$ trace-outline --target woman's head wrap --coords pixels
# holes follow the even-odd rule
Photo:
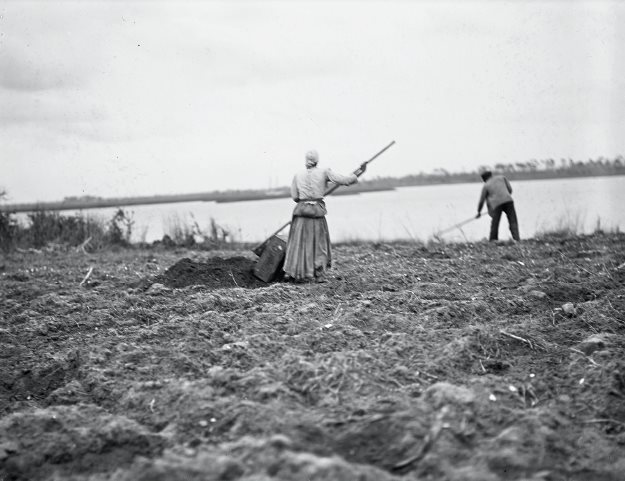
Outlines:
[[[319,158],[318,154],[315,150],[311,150],[306,153],[306,167],[309,168],[316,166],[318,162],[318,158]]]

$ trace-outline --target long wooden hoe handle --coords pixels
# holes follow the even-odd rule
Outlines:
[[[472,217],[454,225],[447,228],[439,231],[435,234],[433,235],[436,237],[460,227],[474,220],[476,220],[476,216],[472,216]]]

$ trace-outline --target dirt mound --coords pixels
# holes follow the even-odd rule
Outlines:
[[[151,456],[161,453],[165,444],[164,438],[150,432],[142,426],[126,417],[110,414],[100,407],[89,405],[57,406],[46,409],[39,409],[11,414],[0,420],[0,479],[21,480],[50,479],[50,475],[54,472],[59,476],[85,472],[90,473],[109,470],[111,466],[123,466],[130,463],[136,455]]]
[[[118,481],[146,481],[166,479],[170,481],[192,481],[209,480],[318,481],[331,480],[354,481],[395,481],[400,479],[374,467],[352,464],[337,456],[318,456],[313,453],[291,450],[291,439],[282,435],[275,435],[269,438],[258,438],[246,437],[236,442],[224,444],[223,449],[202,449],[197,453],[178,453],[170,451],[156,461],[145,458],[138,459],[131,469],[122,474]]]
[[[242,256],[228,258],[214,257],[203,263],[194,261],[188,258],[183,258],[155,279],[156,281],[169,287],[178,288],[194,285],[203,285],[214,288],[232,288],[237,287],[256,288],[268,285],[255,277],[252,272],[255,262]]]
[[[68,354],[66,358],[55,358],[51,356],[47,359],[30,355],[27,349],[22,346],[10,346],[0,342],[0,350],[6,347],[7,356],[20,356],[20,368],[16,370],[15,365],[0,365],[0,413],[9,412],[19,400],[26,401],[42,401],[49,395],[66,384],[74,378],[78,369],[79,360],[75,350]]]

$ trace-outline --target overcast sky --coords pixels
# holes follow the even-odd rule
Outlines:
[[[60,199],[77,195],[118,196],[193,192],[286,185],[303,165],[306,150],[317,149],[321,164],[345,174],[394,139],[398,143],[371,166],[365,177],[406,175],[435,169],[472,170],[479,165],[567,157],[583,160],[625,154],[625,4],[616,2],[338,2],[268,2],[217,2],[0,2],[0,185],[8,191],[10,202]]]

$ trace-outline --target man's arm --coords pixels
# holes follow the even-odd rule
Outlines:
[[[512,188],[508,180],[504,176],[504,179],[507,189],[510,194],[512,194]]]
[[[484,185],[481,193],[478,205],[476,218],[479,218],[481,215],[481,211],[486,200],[487,194],[487,190],[486,185]]]

